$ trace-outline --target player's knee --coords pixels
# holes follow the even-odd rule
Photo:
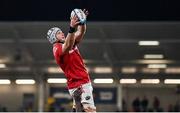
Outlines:
[[[96,109],[91,107],[86,107],[88,108],[84,108],[84,111],[88,113],[95,113],[96,111]]]
[[[96,111],[96,107],[91,106],[88,104],[83,104],[83,108],[85,112],[90,113],[95,113]]]
[[[72,109],[72,112],[76,112],[76,108],[74,106]]]

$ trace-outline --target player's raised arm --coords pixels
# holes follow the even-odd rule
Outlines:
[[[75,42],[76,44],[80,42],[83,38],[85,34],[86,30],[86,23],[84,23],[79,25],[78,24],[77,30],[75,34]],[[89,13],[88,11],[84,9],[83,11],[86,16],[86,19]]]
[[[62,54],[66,53],[73,48],[73,46],[75,42],[75,31],[77,27],[80,22],[79,22],[77,17],[75,16],[74,15],[71,19],[69,32],[66,37],[66,39],[62,47]]]
[[[83,38],[85,34],[86,30],[86,24],[82,25],[78,25],[77,32],[76,30],[75,36],[75,40],[76,44],[80,42]]]

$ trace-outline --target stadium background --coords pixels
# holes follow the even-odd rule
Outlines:
[[[16,1],[2,0],[0,6],[0,84],[0,111],[70,111],[72,103],[67,91],[63,74],[55,63],[52,53],[52,48],[46,38],[46,33],[49,28],[53,26],[60,26],[66,34],[68,31],[69,17],[72,9],[77,8],[84,8],[88,9],[90,13],[87,24],[88,26],[85,38],[79,47],[91,77],[94,89],[94,95],[97,111],[142,111],[146,108],[144,111],[179,111],[180,91],[180,74],[180,55],[179,51],[180,35],[180,9],[178,1],[166,0],[110,0],[46,0],[22,0]],[[155,44],[149,46],[140,44],[140,41],[154,41]],[[17,79],[30,79],[29,83],[22,81],[17,82]],[[60,78],[61,80],[52,80],[49,78]],[[101,83],[96,79],[105,79]],[[148,101],[142,101],[145,96]],[[170,82],[166,79],[175,80]],[[52,82],[63,82],[61,83],[50,83]],[[153,66],[148,64],[158,64]],[[150,54],[152,56],[146,56]]]

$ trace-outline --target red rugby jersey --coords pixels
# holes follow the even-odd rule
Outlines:
[[[61,55],[62,53],[62,44],[60,43],[55,43],[53,46],[53,53],[57,64],[60,66],[64,73],[67,79],[67,84],[69,89],[76,88],[82,85],[83,84],[90,82],[89,74],[88,73],[85,67],[85,63],[84,65],[82,58],[78,49],[77,46],[73,47],[73,49],[69,51],[70,52],[63,55]]]

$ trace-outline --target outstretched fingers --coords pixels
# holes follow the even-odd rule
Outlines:
[[[89,15],[89,11],[85,9],[83,9],[83,11],[87,17]]]

